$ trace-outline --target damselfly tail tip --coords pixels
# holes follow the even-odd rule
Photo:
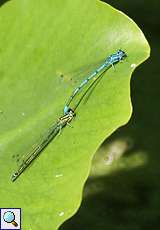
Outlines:
[[[66,115],[67,115],[69,111],[69,108],[66,104],[63,111],[65,116]]]
[[[18,174],[17,173],[14,173],[13,175],[12,173],[11,180],[13,183],[17,178]]]
[[[67,115],[71,113],[74,115],[74,110],[70,108],[70,107],[66,105],[66,107],[65,105],[63,112],[64,110],[64,115]]]

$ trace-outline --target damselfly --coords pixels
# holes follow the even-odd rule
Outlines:
[[[84,86],[92,79],[96,76],[98,76],[94,81],[93,84],[95,83],[98,78],[100,76],[110,67],[124,59],[127,56],[125,52],[121,50],[119,50],[114,54],[110,55],[100,67],[96,69],[93,73],[83,80],[83,81],[80,85],[80,86],[75,89],[69,99],[64,108],[64,115],[58,119],[58,121],[49,129],[47,134],[42,140],[25,158],[20,165],[16,172],[15,171],[10,180],[15,181],[24,171],[33,161],[41,152],[51,141],[66,125],[70,123],[75,115],[75,111],[78,106],[86,94],[89,89],[92,85],[87,89],[81,97],[79,101],[77,102],[75,107],[71,109],[70,107],[70,103],[71,103],[73,99]]]
[[[65,115],[69,113],[71,109],[70,106],[71,103],[74,98],[82,89],[89,81],[97,76],[99,76],[99,74],[104,72],[105,71],[110,67],[115,65],[117,63],[121,61],[126,57],[127,57],[127,54],[123,51],[119,49],[117,52],[107,57],[103,64],[102,64],[93,72],[82,81],[80,85],[76,88],[75,89],[67,102],[64,108],[64,113]]]
[[[27,156],[23,161],[15,173],[12,175],[11,180],[14,182],[24,171],[33,161],[41,152],[51,141],[60,131],[61,133],[61,129],[65,127],[65,126],[71,122],[75,114],[74,113],[71,109],[70,112],[66,115],[65,115],[58,119],[58,121],[49,129],[47,134],[42,140]]]

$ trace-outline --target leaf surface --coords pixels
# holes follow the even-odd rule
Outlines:
[[[1,207],[21,207],[23,214],[23,230],[56,229],[67,219],[75,213],[80,204],[83,186],[89,172],[93,155],[104,140],[115,130],[127,122],[130,117],[132,110],[130,95],[130,79],[134,68],[148,58],[150,50],[144,35],[133,21],[121,12],[104,3],[94,0],[76,1],[48,0],[44,1],[40,0],[12,0],[0,7],[0,128],[0,186],[1,190],[0,197]],[[104,76],[94,89],[88,99],[83,101],[77,109],[77,114],[72,124],[73,128],[67,126],[49,145],[43,152],[21,176],[14,184],[10,179],[13,172],[17,167],[15,160],[17,154],[21,157],[31,150],[52,123],[53,125],[63,113],[63,107],[73,90],[85,76],[71,75],[75,70],[79,70],[86,66],[94,65],[119,49],[123,49],[129,56],[123,62],[116,65],[115,70],[112,68],[105,72]]]

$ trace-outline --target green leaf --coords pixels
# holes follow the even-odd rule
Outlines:
[[[132,110],[130,96],[130,80],[133,70],[149,56],[149,46],[143,34],[135,23],[125,15],[106,4],[96,0],[76,1],[48,0],[44,1],[40,0],[11,0],[0,8],[0,110],[0,161],[1,165],[0,170],[1,181],[0,183],[0,207],[21,207],[23,215],[23,230],[56,229],[67,219],[75,213],[80,204],[83,186],[89,172],[93,155],[104,140],[115,130],[127,122],[130,117]],[[77,110],[77,115],[72,123],[73,128],[68,126],[58,135],[17,181],[13,184],[10,179],[13,172],[17,167],[14,156],[18,154],[22,156],[36,144],[40,137],[63,113],[63,106],[73,90],[85,76],[74,75],[75,70],[79,70],[86,66],[94,65],[120,48],[123,49],[128,55],[124,62],[117,65],[106,72],[101,80],[94,89],[88,100],[80,104]]]

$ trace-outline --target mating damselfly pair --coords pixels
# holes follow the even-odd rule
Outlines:
[[[109,68],[114,66],[116,64],[123,60],[127,55],[124,51],[120,50],[119,49],[116,53],[112,54],[106,58],[104,62],[94,71],[91,74],[84,78],[84,79],[81,83],[77,88],[75,88],[64,107],[63,111],[64,115],[60,117],[56,123],[49,129],[47,134],[33,150],[23,158],[23,160],[17,170],[12,176],[10,180],[15,181],[24,171],[38,156],[42,151],[57,135],[66,125],[70,123],[75,115],[75,112],[78,106],[86,93],[86,90],[81,97],[75,104],[77,106],[71,107],[71,103],[76,97],[76,96],[84,87],[86,85],[93,79],[93,83]]]

